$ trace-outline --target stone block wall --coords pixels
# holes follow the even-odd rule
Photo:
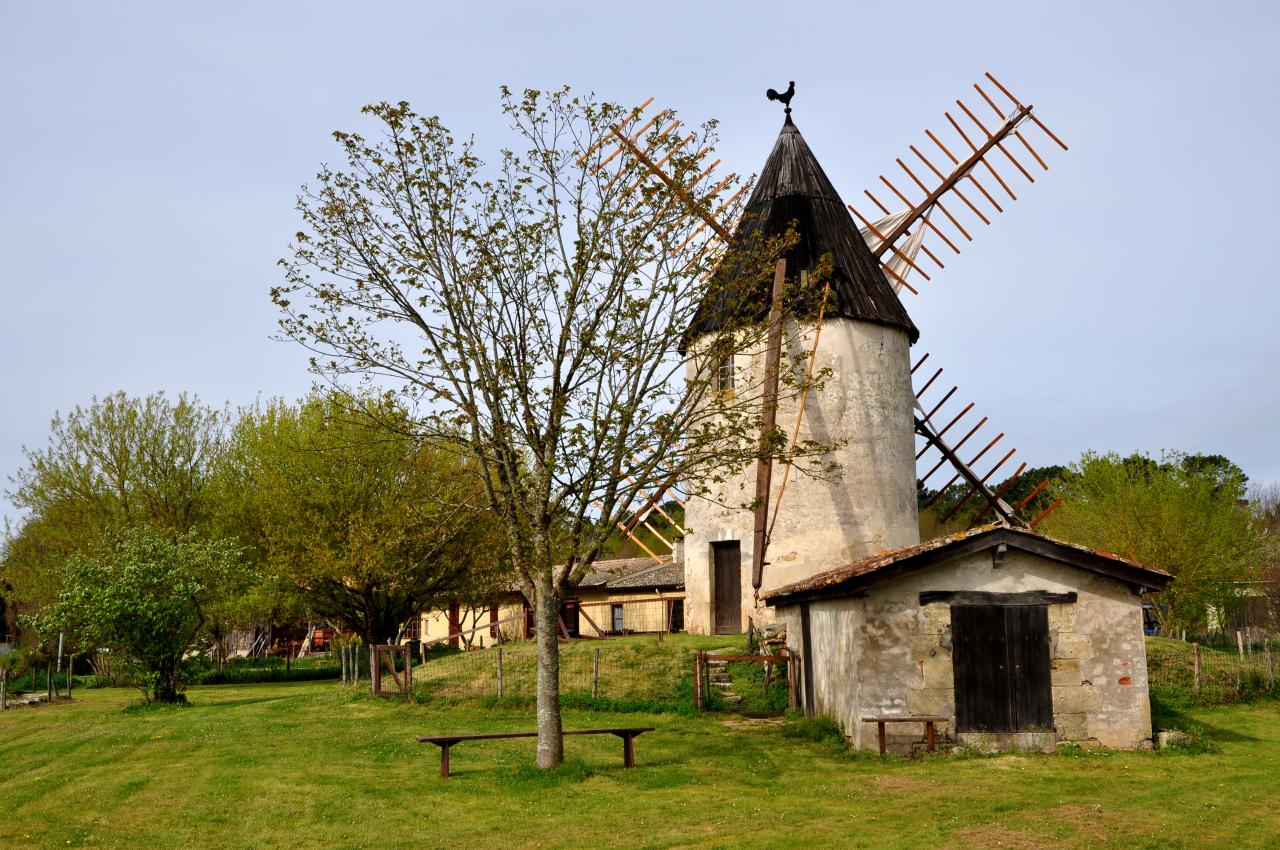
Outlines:
[[[874,587],[863,596],[810,603],[816,710],[837,718],[856,747],[876,746],[876,724],[861,722],[863,716],[904,715],[956,716],[950,606],[946,603],[918,604],[920,592],[941,590],[1077,592],[1077,602],[1048,606],[1053,711],[1056,740],[1116,748],[1144,747],[1151,733],[1140,598],[1121,582],[1027,553],[1011,551],[997,568],[989,552],[976,554]],[[939,728],[951,742],[1003,748],[1039,749],[1045,747],[1045,735],[965,736],[958,741],[950,723]],[[890,724],[886,737],[891,750],[905,753],[923,737],[923,728],[912,724]],[[797,605],[786,609],[789,645],[802,652]]]
[[[835,468],[816,475],[810,458],[790,474],[784,499],[778,502],[783,476],[781,466],[775,466],[769,503],[780,505],[770,541],[762,590],[779,587],[888,549],[919,542],[910,350],[907,334],[899,329],[841,318],[824,322],[815,366],[826,382],[807,397],[800,438],[835,447],[821,459]],[[756,605],[750,579],[754,514],[747,506],[755,499],[756,471],[755,466],[724,472],[727,480],[704,498],[690,498],[684,517],[687,602],[686,621],[689,632],[708,633],[713,622],[711,542],[739,540],[744,564],[742,587],[743,624],[750,615],[757,624],[773,620],[774,609]],[[742,351],[735,356],[737,388],[746,397],[754,397],[764,372],[764,351]],[[798,372],[804,371],[804,357],[814,344],[812,326],[788,326],[787,356],[799,358]],[[789,433],[798,419],[798,399],[782,398],[777,415],[778,426]]]

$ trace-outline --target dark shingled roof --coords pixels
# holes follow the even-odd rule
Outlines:
[[[596,562],[577,585],[578,589],[640,589],[660,587],[669,588],[682,588],[684,584],[684,574],[683,563],[675,562],[670,555],[661,557],[663,562],[660,566],[650,556]]]
[[[769,237],[782,236],[794,220],[800,241],[787,254],[789,277],[798,270],[812,268],[826,253],[831,255],[834,267],[831,298],[825,314],[867,321],[904,329],[913,344],[920,335],[858,230],[843,202],[795,125],[788,117],[747,203],[735,242],[745,242],[760,232]],[[687,340],[724,326],[731,298],[724,292],[711,294],[700,306],[686,334]],[[770,295],[767,284],[750,302],[761,305],[761,319],[766,311]]]
[[[1061,541],[1034,532],[997,523],[991,523],[960,533],[893,550],[884,551],[842,567],[761,594],[770,606],[790,604],[813,599],[845,596],[859,592],[881,582],[1004,544],[1010,549],[1029,552],[1089,571],[1109,576],[1136,587],[1162,591],[1172,580],[1171,574],[1122,558],[1115,554]]]

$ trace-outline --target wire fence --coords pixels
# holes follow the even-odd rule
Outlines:
[[[1245,701],[1261,697],[1280,697],[1280,690],[1277,686],[1280,644],[1268,638],[1253,641],[1238,640],[1234,648],[1222,641],[1218,646],[1209,646],[1196,641],[1157,639],[1150,644],[1148,650],[1148,682],[1157,698],[1172,691],[1180,693],[1183,699],[1194,704],[1205,705]]]
[[[562,698],[569,702],[586,698],[674,705],[692,699],[692,655],[686,648],[659,644],[653,637],[587,640],[562,643],[560,649],[560,683]],[[415,695],[421,701],[461,702],[466,701],[528,703],[536,696],[537,653],[534,641],[523,641],[471,651],[447,651],[432,654],[414,671]]]

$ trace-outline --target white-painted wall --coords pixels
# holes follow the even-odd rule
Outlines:
[[[919,542],[910,354],[907,334],[899,329],[841,318],[824,322],[818,350],[817,371],[830,370],[821,389],[809,394],[800,438],[837,446],[826,458],[840,467],[822,479],[793,469],[782,501],[768,553],[762,590],[782,586],[887,549]],[[773,619],[772,609],[756,609],[751,584],[753,513],[745,507],[755,496],[756,469],[753,465],[735,475],[709,499],[691,498],[686,511],[685,566],[688,630],[695,633],[709,633],[714,622],[711,606],[714,598],[711,542],[723,540],[742,541],[742,626],[750,615],[758,624]],[[764,371],[763,351],[737,354],[738,387],[758,386]],[[799,332],[791,327],[787,345],[792,353],[806,354],[812,349],[814,328],[811,324]],[[797,421],[798,399],[789,398],[780,405],[777,424],[790,435]],[[771,504],[776,504],[785,468],[774,465]]]

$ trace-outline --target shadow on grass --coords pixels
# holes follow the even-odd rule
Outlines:
[[[1242,733],[1238,730],[1206,723],[1201,719],[1189,717],[1179,712],[1167,712],[1162,714],[1156,726],[1160,729],[1180,731],[1189,735],[1196,746],[1185,748],[1188,753],[1217,752],[1216,744],[1258,742],[1264,739]]]
[[[137,702],[128,704],[122,709],[122,713],[131,715],[136,714],[160,714],[169,713],[193,707],[191,703],[184,697],[178,702]]]
[[[491,772],[496,783],[505,787],[538,789],[580,783],[594,776],[598,771],[580,759],[569,759],[553,769],[543,769],[536,767],[532,760],[510,765],[504,765],[485,771],[477,768],[474,772]]]
[[[249,705],[303,699],[302,695],[276,695],[211,701],[199,700],[188,704],[203,710],[208,710],[234,708]]]

